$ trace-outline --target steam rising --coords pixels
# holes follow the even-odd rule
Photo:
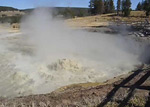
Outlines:
[[[15,96],[22,95],[35,94],[48,93],[62,86],[76,83],[95,82],[101,82],[118,75],[129,72],[135,68],[135,64],[136,65],[143,63],[138,59],[142,53],[142,47],[141,43],[135,41],[127,36],[124,37],[120,35],[111,35],[99,33],[94,33],[81,30],[74,30],[65,25],[64,21],[53,18],[48,10],[39,8],[32,12],[28,17],[24,18],[22,22],[21,27],[22,34],[16,36],[16,38],[11,37],[3,40],[5,43],[1,42],[1,47],[0,58],[3,60],[0,60],[0,78],[0,82],[3,83],[2,86],[7,88],[7,90],[3,90],[3,88],[0,88],[1,96]],[[6,75],[7,75],[6,79],[1,78]]]

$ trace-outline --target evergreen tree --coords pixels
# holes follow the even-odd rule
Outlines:
[[[131,11],[131,1],[130,0],[126,0],[126,3],[125,14],[123,15],[128,16],[129,16]]]
[[[104,5],[103,0],[91,0],[90,2],[90,6],[89,4],[91,14],[102,14],[104,10]]]
[[[115,9],[114,5],[114,1],[112,0],[108,1],[110,2],[109,5],[109,12],[112,13],[113,13]]]
[[[94,14],[98,14],[99,12],[98,13],[99,9],[99,0],[94,0]]]
[[[90,0],[89,4],[90,2],[89,9],[90,7],[89,12],[92,14],[96,13],[94,11],[94,1],[96,0]]]
[[[139,2],[137,6],[136,10],[141,11],[142,9],[142,4]]]
[[[110,0],[109,7],[110,11],[109,9],[109,12],[112,13],[115,11],[114,1],[112,0]]]
[[[121,8],[121,0],[118,0],[117,3],[117,14],[118,16]]]
[[[122,13],[124,13],[125,9],[125,0],[122,0],[121,7]]]
[[[90,0],[90,6],[89,4],[91,14],[98,14],[109,13],[113,13],[115,10],[114,4],[114,0]]]
[[[109,0],[105,0],[104,3],[104,11],[105,13],[109,13]]]
[[[146,13],[146,16],[149,16],[150,14],[150,0],[145,0],[143,8]]]
[[[101,14],[103,14],[104,10],[104,5],[102,0],[98,0],[98,12],[96,13]]]
[[[129,0],[123,0],[122,3],[122,11],[124,15],[125,16],[129,16],[131,11],[131,1]]]
[[[141,5],[142,11],[144,8],[144,1],[142,0]]]

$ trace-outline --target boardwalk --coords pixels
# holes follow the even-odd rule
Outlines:
[[[125,79],[120,83],[116,85],[115,85],[114,89],[109,92],[106,97],[98,106],[99,107],[104,107],[104,106],[108,104],[106,103],[113,101],[113,99],[115,96],[115,95],[120,88],[128,88],[128,93],[126,97],[120,102],[118,107],[124,107],[129,102],[130,98],[134,95],[134,91],[137,89],[142,90],[148,90],[149,92],[149,94],[150,96],[150,86],[145,86],[141,85],[150,77],[150,69],[146,69],[145,71],[139,70],[135,72]],[[149,95],[148,99],[145,105],[145,107],[150,107],[150,97]],[[135,80],[138,80],[133,83],[135,84],[132,84],[129,82],[136,78],[136,75],[138,79]],[[144,72],[144,74],[140,75],[140,73],[141,73]]]

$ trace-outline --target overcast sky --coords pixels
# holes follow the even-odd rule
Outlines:
[[[50,6],[65,7],[69,7],[67,6],[72,7],[88,7],[89,3],[90,0],[0,0],[0,6],[9,6],[21,9],[32,8],[38,6]],[[135,9],[137,5],[138,2],[143,0],[131,0],[132,4],[132,9]],[[116,1],[118,0],[114,0],[116,6]]]

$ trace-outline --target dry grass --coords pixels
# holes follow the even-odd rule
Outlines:
[[[67,90],[70,90],[76,88],[82,88],[95,87],[100,85],[104,85],[104,83],[81,83],[77,84],[74,84],[62,87],[54,91],[56,92],[60,92],[58,93],[63,92]]]
[[[74,84],[62,87],[54,91],[54,92],[58,93],[56,92],[60,93],[63,92],[67,90],[70,90],[76,88],[86,88],[100,86],[100,85],[103,86],[101,85],[111,84],[123,79],[128,77],[128,76],[132,74],[132,72],[129,72],[129,73],[121,75],[117,77],[115,77],[112,79],[106,81],[102,83],[97,82],[93,83],[92,82],[86,83],[84,83]]]
[[[1,11],[0,13],[0,17],[5,16],[11,16],[24,15],[26,13],[19,11]]]
[[[141,98],[143,97],[139,98],[141,97],[136,97],[132,98],[129,102],[130,106],[134,106],[145,107],[146,102],[145,98]],[[127,105],[127,107],[128,107],[128,106]]]
[[[94,27],[99,26],[108,26],[109,24],[109,22],[114,22],[119,20],[120,21],[144,21],[146,16],[145,17],[145,12],[143,11],[132,11],[130,16],[128,17],[117,16],[116,13],[106,14],[93,16],[81,17],[76,18],[72,19],[68,19],[67,22],[70,26],[75,27],[91,27],[96,26]],[[150,18],[149,19],[150,21]]]
[[[145,98],[135,97],[129,100],[129,102],[124,106],[127,107],[145,107],[146,102]],[[115,102],[115,101],[111,102],[110,102],[106,105],[104,106],[107,107],[118,107],[120,103]]]
[[[139,17],[144,16],[145,18],[145,12],[143,11],[131,11],[131,12],[130,16],[134,16],[137,17],[138,16]]]

